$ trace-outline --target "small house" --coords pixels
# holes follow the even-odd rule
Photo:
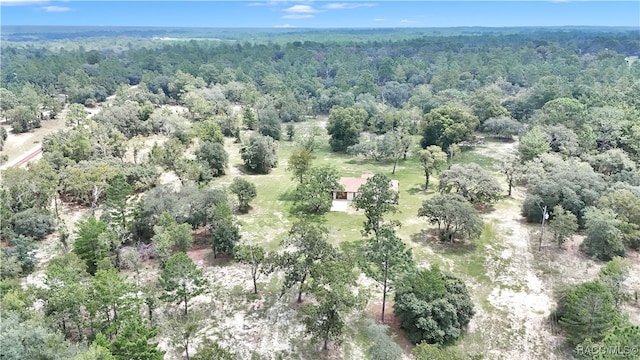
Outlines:
[[[345,191],[333,191],[332,198],[333,196],[333,200],[340,200],[353,201],[360,187],[366,182],[368,178],[373,176],[373,174],[365,174],[360,177],[344,177],[340,178],[339,182],[343,187]],[[391,180],[391,186],[394,191],[399,195],[399,182],[396,180]],[[397,203],[397,196],[396,201]]]

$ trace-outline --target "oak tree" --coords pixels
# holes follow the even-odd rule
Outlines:
[[[302,294],[305,289],[305,283],[310,274],[312,268],[316,263],[327,261],[333,257],[335,253],[335,249],[328,243],[328,231],[325,227],[307,222],[301,221],[294,224],[290,230],[288,235],[282,242],[282,247],[287,250],[282,254],[277,256],[273,261],[276,266],[285,272],[285,277],[282,292],[298,284],[298,303],[302,302]]]
[[[424,149],[419,152],[419,157],[420,163],[424,172],[425,178],[425,191],[428,189],[429,181],[431,174],[440,170],[444,168],[447,164],[447,155],[439,146],[435,145],[430,145]]]
[[[323,214],[330,210],[332,203],[332,192],[337,191],[341,191],[344,187],[340,184],[337,169],[330,167],[316,167],[311,169],[304,175],[300,184],[296,187],[296,191],[294,201],[296,209],[307,214]]]
[[[394,312],[409,340],[416,344],[423,341],[436,344],[450,344],[460,337],[464,329],[470,321],[474,314],[473,305],[466,286],[460,279],[454,276],[440,271],[438,267],[432,265],[431,269],[416,270],[413,274],[408,275],[398,286],[395,297]]]
[[[454,193],[436,195],[424,201],[422,206],[418,211],[418,217],[426,217],[430,224],[438,224],[438,229],[441,240],[453,242],[456,237],[463,240],[476,238],[481,234],[483,223],[477,212],[470,203],[459,194]]]
[[[376,174],[368,179],[360,188],[357,193],[353,202],[354,205],[357,210],[364,210],[367,219],[364,225],[364,233],[367,234],[371,232],[377,233],[383,221],[384,215],[390,212],[394,213],[398,210],[396,205],[398,196],[397,192],[393,189],[391,179],[382,174]]]
[[[336,152],[342,152],[346,151],[348,147],[356,144],[359,142],[359,138],[364,122],[368,116],[366,111],[362,109],[338,107],[331,109],[327,126],[328,133],[331,137],[329,142],[333,151]]]
[[[246,213],[250,208],[249,204],[257,195],[256,188],[255,184],[248,181],[241,177],[235,177],[232,182],[229,188],[230,192],[236,195],[238,199],[239,207],[239,212]]]

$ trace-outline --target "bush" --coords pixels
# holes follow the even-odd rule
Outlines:
[[[22,268],[19,261],[17,257],[10,252],[4,249],[0,253],[0,279],[9,279],[18,277],[22,272]]]
[[[11,220],[13,226],[13,230],[16,234],[31,237],[37,240],[41,240],[46,236],[54,231],[55,227],[55,221],[54,217],[47,213],[33,209],[28,209],[14,215]]]
[[[376,324],[371,320],[369,318],[369,324],[366,329],[367,335],[373,340],[373,344],[368,348],[367,352],[372,360],[396,360],[402,358],[402,348],[394,342],[391,337],[387,334],[389,327],[385,325]]]
[[[441,272],[436,266],[428,270],[419,270],[415,273],[409,275],[398,285],[395,298],[394,311],[401,323],[401,328],[405,330],[408,339],[414,343],[426,342],[430,344],[450,344],[461,336],[463,328],[468,324],[474,314],[473,306],[465,284],[458,278]]]
[[[625,251],[624,234],[621,229],[625,223],[618,219],[616,214],[610,210],[603,210],[592,207],[588,207],[584,213],[585,224],[587,235],[579,248],[590,256],[594,256],[599,259],[607,262],[617,256],[625,257]]]
[[[23,274],[26,273],[30,273],[34,269],[36,264],[35,251],[35,247],[33,238],[21,235],[15,237],[10,241],[11,245],[10,249],[7,252],[8,257],[15,257],[21,268]]]
[[[198,347],[196,354],[191,357],[192,360],[208,360],[212,359],[223,360],[232,360],[237,359],[236,355],[227,350],[218,344],[207,339]]]

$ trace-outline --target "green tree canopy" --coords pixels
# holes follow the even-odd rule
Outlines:
[[[572,212],[578,219],[579,225],[584,226],[583,214],[586,207],[595,205],[607,186],[602,176],[594,172],[592,167],[585,163],[573,159],[565,161],[555,156],[546,156],[541,159],[542,171],[538,173],[532,172],[529,176],[527,195],[522,206],[522,212],[529,222],[541,223],[541,210],[545,205],[548,209],[552,209],[559,204],[566,210]],[[535,168],[533,164],[529,164],[528,169]]]
[[[627,287],[626,289],[625,282],[629,275],[631,268],[631,263],[627,260],[620,257],[614,257],[612,260],[607,262],[600,270],[597,278],[602,281],[609,290],[613,296],[616,306],[619,307],[624,300],[628,298]]]
[[[447,164],[447,155],[439,146],[435,145],[430,145],[424,149],[419,152],[419,157],[420,163],[424,172],[425,178],[425,192],[427,189],[429,184],[429,180],[432,173],[436,172],[444,168]]]
[[[443,171],[440,176],[439,190],[443,193],[450,193],[454,191],[459,194],[472,203],[477,204],[482,204],[494,202],[499,198],[501,188],[496,178],[477,164],[472,163],[463,165],[454,164],[449,170]]]
[[[336,191],[340,191],[344,188],[339,182],[339,176],[337,170],[331,167],[314,167],[307,172],[303,177],[301,183],[296,187],[295,200],[294,200],[296,209],[307,214],[323,214],[330,210],[332,203],[332,192]]]
[[[603,339],[606,332],[613,327],[621,324],[621,314],[617,309],[612,295],[605,285],[600,280],[594,280],[580,284],[568,291],[559,306],[559,323],[566,331],[569,342],[574,346],[588,339],[595,341],[599,341]]]
[[[239,211],[244,213],[248,211],[250,207],[249,203],[257,196],[256,185],[248,181],[241,177],[237,177],[233,179],[232,183],[229,188],[230,192],[236,195],[238,199],[239,207]]]
[[[90,284],[88,280],[88,274],[86,271],[86,263],[74,253],[67,253],[67,254],[53,258],[47,267],[45,274],[45,284],[48,286],[43,295],[43,299],[45,302],[45,312],[66,337],[78,340],[85,336],[86,324],[82,309],[86,307],[90,294]]]
[[[195,154],[198,161],[205,165],[208,172],[212,177],[217,177],[225,174],[225,169],[228,164],[228,155],[222,144],[204,141],[196,151]]]
[[[365,110],[361,109],[337,107],[332,109],[331,109],[327,126],[327,130],[331,138],[329,142],[333,151],[338,152],[342,152],[346,151],[348,147],[358,143],[360,134],[363,125],[368,116]]]
[[[141,304],[141,300],[135,294],[137,290],[134,284],[127,282],[124,276],[119,275],[115,269],[110,269],[106,270],[98,270],[95,275],[91,280],[91,288],[89,308],[96,320],[94,327],[104,334],[111,336],[117,334],[120,330],[123,323],[137,315],[138,308]]]
[[[10,243],[10,248],[1,250],[9,257],[15,257],[19,264],[21,269],[21,273],[27,274],[33,271],[37,262],[35,250],[36,248],[33,238],[25,235],[16,235],[11,238]]]
[[[267,173],[278,164],[278,159],[277,154],[278,146],[277,142],[270,137],[257,134],[253,134],[250,138],[248,144],[245,144],[241,149],[241,156],[245,164],[246,168],[253,172],[260,173]]]
[[[439,345],[435,344],[430,344],[427,342],[422,342],[415,347],[412,351],[412,353],[416,358],[418,360],[460,360],[467,359],[458,351],[453,347],[443,347]]]
[[[80,220],[77,224],[75,233],[77,237],[73,245],[73,251],[80,258],[86,262],[88,274],[94,275],[96,271],[98,262],[109,255],[110,243],[101,235],[107,231],[108,224],[91,216]]]
[[[420,143],[423,148],[432,145],[437,145],[444,148],[462,141],[472,140],[474,136],[473,131],[479,126],[479,122],[476,116],[470,114],[461,108],[450,105],[446,105],[432,110],[424,116],[423,125],[423,135]]]
[[[532,160],[538,156],[547,153],[551,150],[548,137],[546,133],[538,126],[532,128],[520,138],[518,145],[518,153],[520,158],[523,162],[526,161]]]
[[[292,152],[289,158],[288,163],[286,170],[292,172],[294,177],[302,184],[303,179],[303,175],[310,169],[312,164],[313,156],[310,151],[306,149],[301,147],[296,147]]]
[[[601,360],[624,360],[637,355],[637,348],[640,343],[640,326],[630,324],[626,325],[615,326],[606,332],[603,340],[599,342],[595,342],[588,339],[576,346],[575,352],[579,355],[591,355],[588,351],[594,348],[607,349],[615,349],[619,350],[609,352],[603,351],[590,358]]]
[[[396,234],[393,227],[383,226],[375,236],[366,240],[363,251],[364,264],[363,269],[365,273],[379,283],[382,287],[382,291],[383,297],[382,301],[381,320],[384,323],[385,310],[387,295],[393,288],[397,279],[407,271],[413,267],[413,258],[411,250]]]
[[[109,210],[112,220],[124,231],[128,230],[128,226],[132,210],[130,205],[126,203],[128,198],[133,192],[133,187],[126,182],[126,178],[121,174],[117,174],[111,181],[105,192],[106,197],[105,204]]]
[[[125,321],[122,326],[122,330],[117,334],[111,345],[111,351],[117,360],[129,360],[133,359],[140,360],[162,360],[165,352],[158,349],[158,343],[152,340],[157,336],[158,332],[156,327],[146,325],[140,317],[134,317]]]
[[[233,254],[235,245],[241,239],[240,230],[233,217],[233,215],[227,201],[220,201],[214,206],[210,224],[209,222],[211,242],[214,258],[221,254]]]
[[[482,129],[484,133],[490,134],[499,138],[510,139],[514,136],[520,135],[525,129],[524,125],[514,119],[507,117],[493,117],[486,120],[483,125]]]
[[[353,202],[354,205],[357,210],[364,210],[367,219],[364,225],[364,233],[367,234],[372,231],[376,233],[382,224],[384,215],[387,213],[397,211],[397,205],[398,193],[392,187],[391,179],[383,174],[376,174],[368,179],[360,188],[357,193]]]
[[[209,339],[205,339],[197,349],[197,353],[191,357],[191,360],[213,360],[211,359],[220,360],[237,360],[236,355],[214,342]]]
[[[17,314],[12,311],[3,311],[2,321],[0,323],[0,344],[3,359],[12,360],[35,359],[62,360],[71,358],[73,355],[73,349],[64,339],[59,333],[53,332],[46,327],[40,322],[33,320],[23,321]]]
[[[394,313],[400,321],[401,327],[406,333],[409,340],[415,343],[425,342],[435,344],[450,344],[462,335],[462,331],[468,324],[474,314],[473,306],[465,284],[458,278],[441,272],[436,266],[430,269],[418,270],[413,274],[407,275],[403,282],[398,285],[395,296]]]
[[[196,265],[186,254],[181,252],[170,257],[167,261],[159,279],[159,285],[164,291],[161,298],[174,304],[183,305],[183,315],[188,315],[188,303],[192,298],[201,294],[207,289],[208,283],[204,276],[202,271]]]
[[[306,304],[301,308],[302,320],[307,332],[311,334],[313,338],[323,341],[323,349],[327,351],[329,340],[339,345],[344,335],[347,316],[362,304],[364,299],[356,294],[357,280],[358,275],[351,263],[339,258],[331,258],[314,264],[311,270],[313,281],[310,288],[310,292],[315,298],[315,303]]]
[[[257,285],[257,281],[261,273],[265,271],[266,259],[264,248],[257,245],[240,245],[235,248],[234,258],[240,262],[249,265],[253,283],[254,294],[258,294]]]
[[[579,247],[590,256],[594,256],[601,260],[607,261],[611,260],[614,256],[625,256],[624,232],[620,229],[623,225],[623,221],[619,220],[616,214],[610,210],[602,210],[593,207],[585,209],[585,225],[587,232],[587,236]]]
[[[329,260],[334,256],[335,250],[328,242],[328,229],[322,226],[313,224],[308,222],[301,221],[292,225],[288,235],[282,242],[282,247],[287,250],[282,254],[275,257],[273,261],[276,266],[285,272],[285,277],[282,292],[298,284],[299,284],[298,297],[298,303],[302,302],[302,294],[305,289],[305,283],[310,274],[311,270],[315,264]]]
[[[476,238],[481,235],[483,224],[482,220],[471,204],[459,194],[454,193],[436,195],[424,201],[422,206],[418,211],[418,217],[426,217],[429,223],[434,224],[438,224],[438,230],[442,241],[447,240],[452,242],[457,237],[463,240]]]
[[[264,108],[257,111],[258,115],[258,127],[259,133],[265,136],[268,136],[275,140],[280,140],[282,131],[281,126],[281,121],[280,116],[273,106],[268,106]]]

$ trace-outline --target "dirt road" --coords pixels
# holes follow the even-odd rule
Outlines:
[[[27,162],[38,160],[42,157],[42,149],[40,143],[28,151],[9,162],[6,163],[0,166],[0,170],[5,170],[10,167],[16,166],[17,167],[21,167],[26,166]]]

